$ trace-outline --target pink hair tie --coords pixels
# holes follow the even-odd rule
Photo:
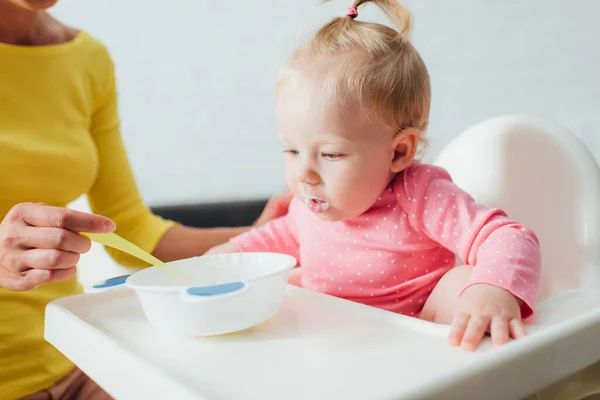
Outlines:
[[[358,11],[356,6],[352,5],[347,8],[346,16],[347,16],[353,19],[357,17],[358,15]]]

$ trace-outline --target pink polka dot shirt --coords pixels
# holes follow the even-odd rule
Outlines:
[[[538,241],[533,232],[526,227],[508,218],[502,210],[486,208],[475,203],[474,199],[455,185],[446,171],[436,166],[415,163],[397,176],[371,208],[359,216],[345,221],[324,221],[314,214],[300,200],[293,200],[287,215],[232,239],[241,252],[278,252],[294,256],[303,268],[302,287],[410,316],[417,316],[429,295],[441,277],[455,265],[455,256],[474,267],[467,287],[479,283],[491,284],[506,289],[523,302],[522,317],[529,318],[534,312],[540,273],[541,255]]]

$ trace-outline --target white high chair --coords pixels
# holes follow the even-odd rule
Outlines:
[[[592,156],[575,137],[558,127],[532,117],[514,116],[491,119],[471,128],[453,140],[435,162],[450,171],[456,183],[487,206],[499,206],[537,232],[542,248],[542,282],[537,313],[527,326],[528,336],[494,349],[487,339],[473,354],[447,345],[448,327],[412,318],[289,285],[282,308],[271,320],[252,329],[223,337],[178,339],[163,336],[149,325],[134,292],[125,289],[67,297],[48,304],[44,337],[111,394],[118,399],[238,400],[251,399],[276,400],[332,400],[453,399],[520,400],[532,395],[538,399],[577,399],[600,388],[593,378],[600,364],[600,171]]]
[[[539,370],[530,371],[523,379],[528,380],[546,375],[558,380],[600,360],[600,247],[600,170],[595,159],[579,139],[562,128],[539,119],[526,116],[506,116],[485,121],[465,131],[447,146],[434,163],[449,170],[456,184],[474,196],[477,201],[485,205],[502,208],[512,217],[533,229],[540,241],[542,253],[542,270],[538,312],[531,322],[529,329],[533,334],[531,346],[551,346],[553,351],[533,367]],[[537,398],[551,398],[578,399],[592,392],[600,392],[600,370],[594,365],[596,371],[595,384],[581,374],[540,394]],[[546,344],[545,331],[553,331],[564,338]]]

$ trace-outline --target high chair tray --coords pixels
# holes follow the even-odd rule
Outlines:
[[[487,341],[477,352],[468,353],[447,344],[447,327],[429,323],[288,285],[283,307],[272,319],[252,329],[224,336],[184,339],[165,336],[154,330],[147,322],[134,292],[125,288],[108,292],[78,295],[57,300],[49,304],[46,311],[46,338],[116,399],[135,399],[285,400],[305,399],[315,400],[462,399],[517,399],[522,398],[600,359],[600,301],[578,292],[567,293],[540,307],[536,320],[528,326],[529,336],[496,349]]]

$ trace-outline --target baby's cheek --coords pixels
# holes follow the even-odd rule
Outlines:
[[[367,179],[362,175],[346,175],[338,180],[336,183],[336,196],[342,209],[352,214],[359,214],[371,207],[380,194],[382,190],[379,189],[378,185],[374,185],[374,182]]]
[[[363,201],[374,203],[388,185],[391,178],[389,170],[382,165],[380,160],[378,163],[375,159],[371,165],[368,164],[363,166],[352,176],[352,182],[351,184],[355,192],[360,190]],[[361,188],[358,190],[355,188]]]
[[[360,186],[356,186],[358,183],[356,171],[350,165],[346,164],[347,165],[340,165],[333,171],[327,174],[327,191],[330,196],[335,196],[340,203],[351,201],[351,197],[355,197]]]
[[[297,173],[289,163],[286,163],[285,168],[285,177],[288,188],[294,192],[296,194],[295,190],[298,178],[297,177]]]

